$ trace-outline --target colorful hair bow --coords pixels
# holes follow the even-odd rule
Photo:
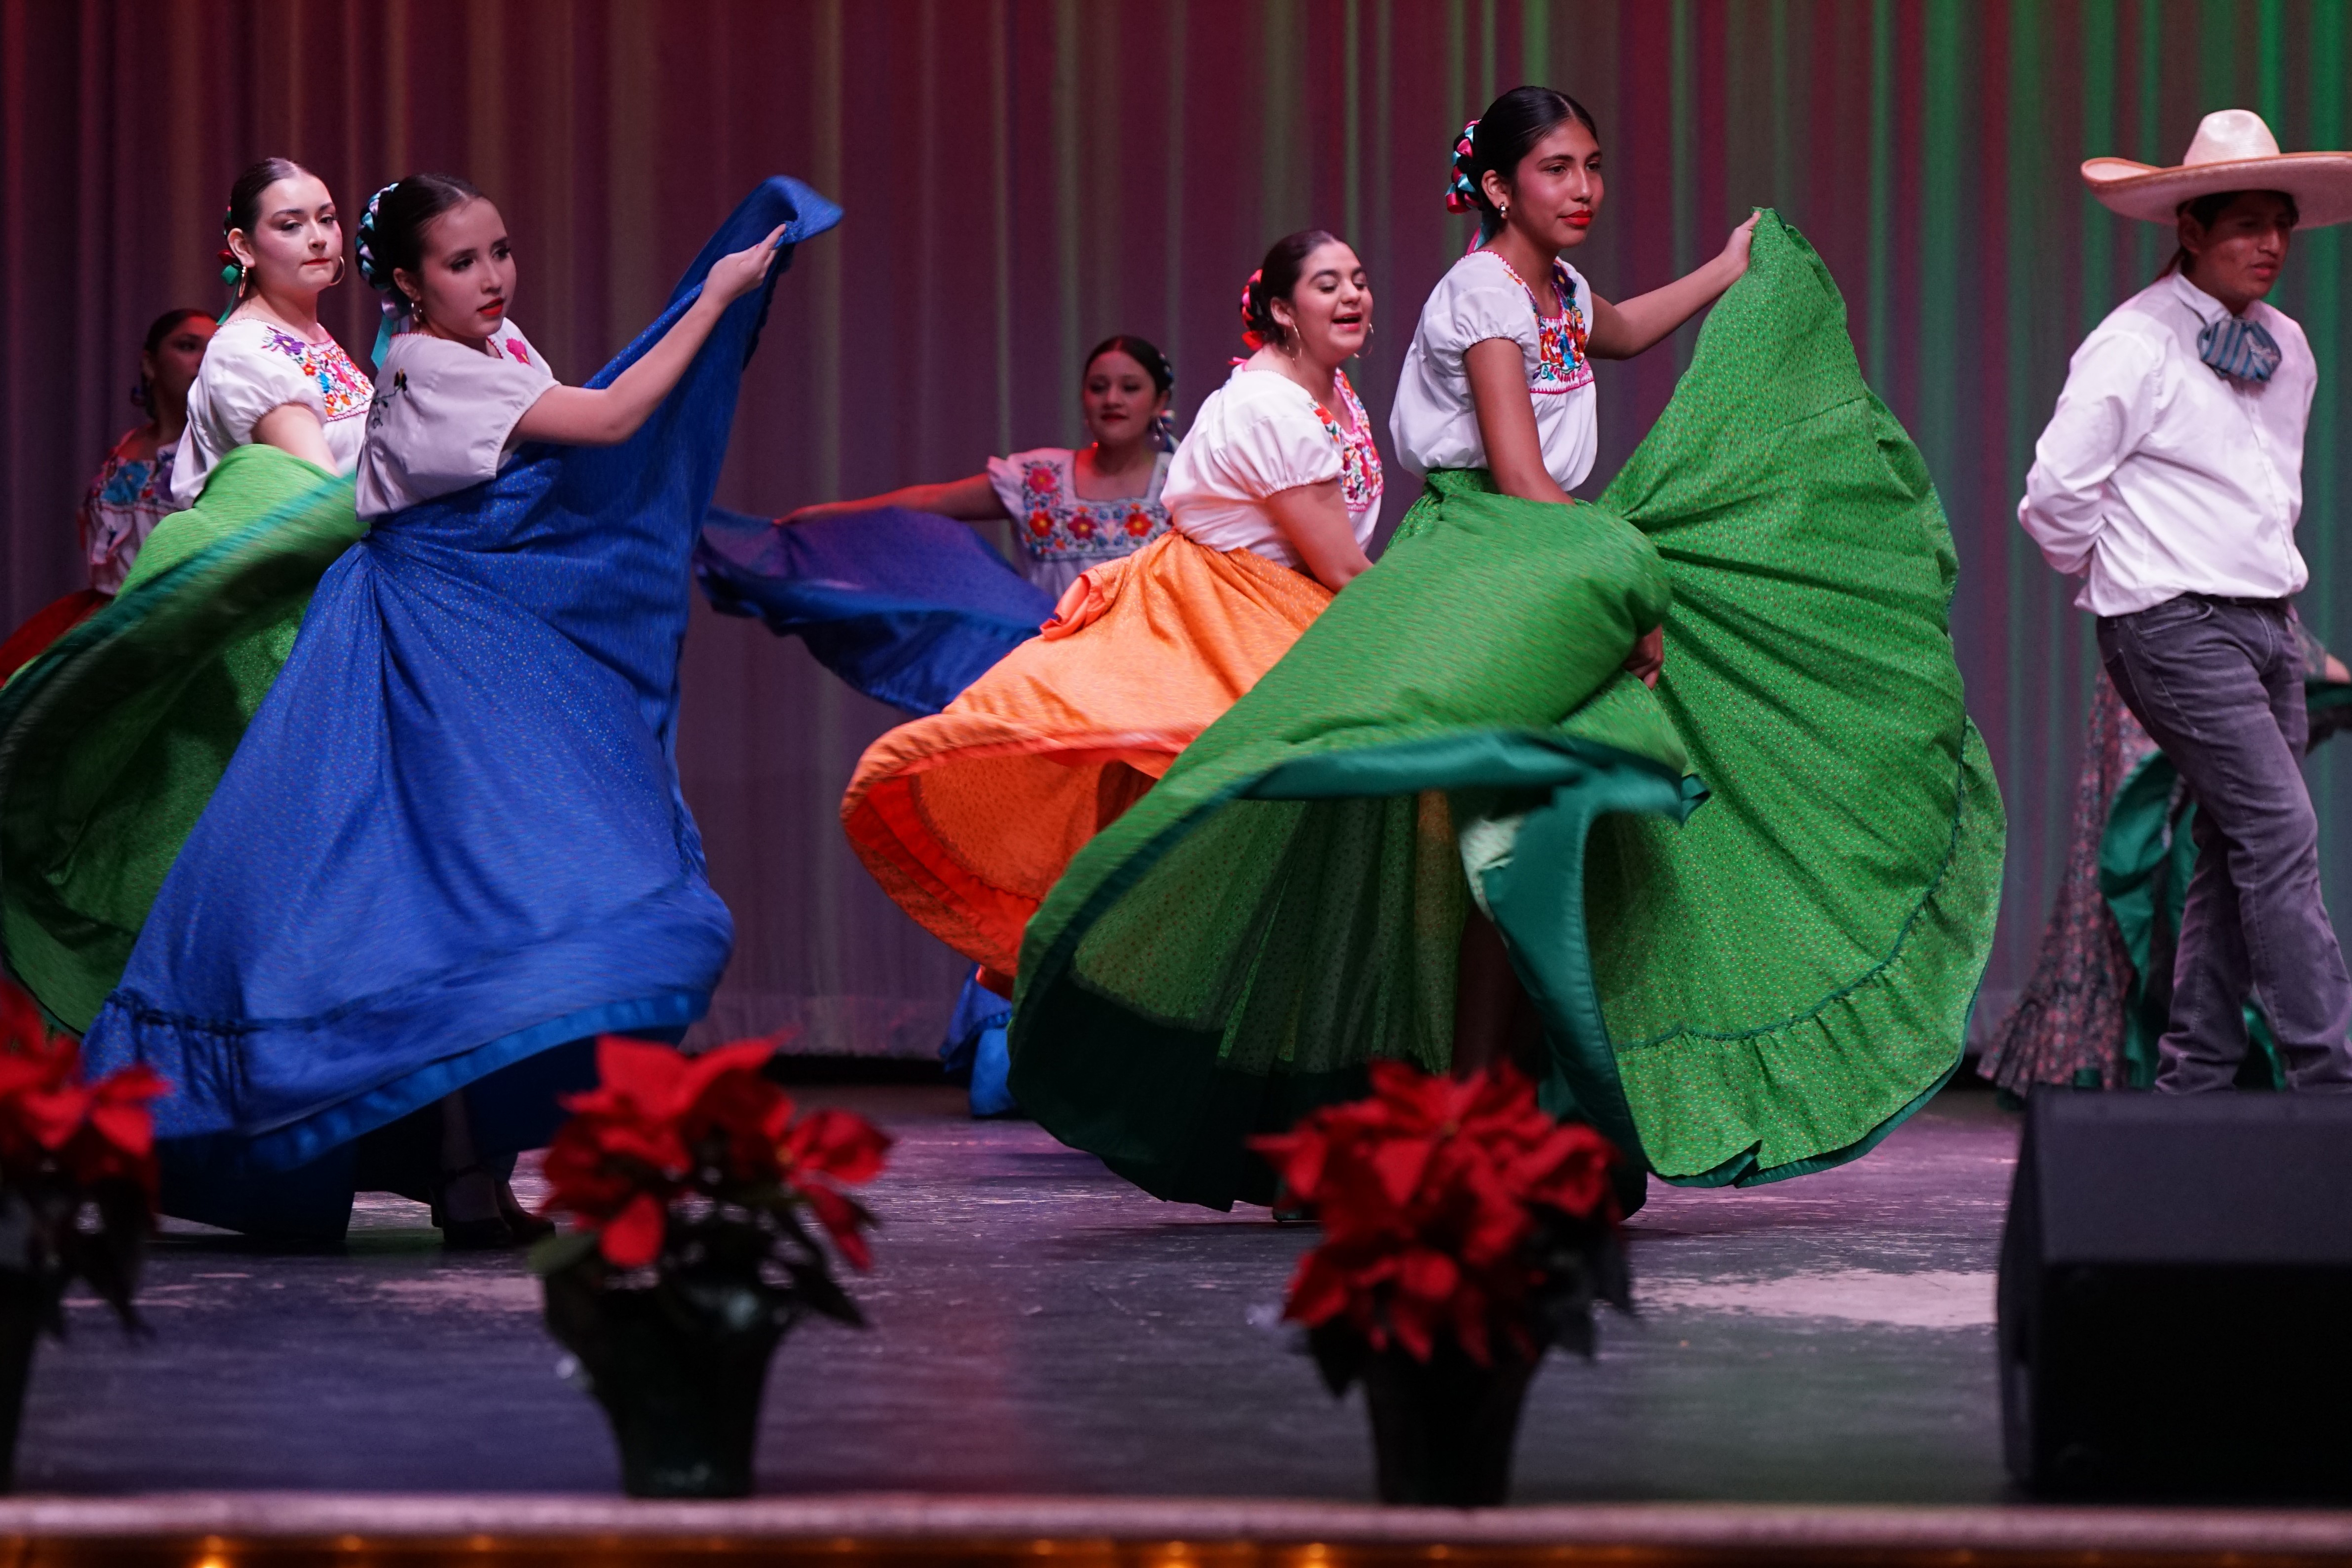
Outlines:
[[[1453,149],[1445,203],[1448,212],[1465,216],[1478,209],[1477,189],[1470,175],[1469,167],[1474,153],[1475,130],[1479,122],[1475,118],[1465,124]]]
[[[383,296],[381,304],[382,320],[371,355],[380,371],[390,344],[402,319],[407,315],[410,304],[387,270],[382,268],[376,253],[380,204],[386,195],[397,188],[398,181],[377,190],[367,203],[355,233],[355,248],[362,279]]]

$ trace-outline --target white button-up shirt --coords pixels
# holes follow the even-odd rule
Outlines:
[[[2283,361],[2267,383],[2244,383],[2219,375],[2199,359],[2198,335],[2227,314],[2219,301],[2174,272],[2119,305],[2078,348],[2051,421],[2040,438],[2018,518],[2055,571],[2086,577],[2075,605],[2105,617],[2130,614],[2187,593],[2248,598],[2284,598],[2302,589],[2309,574],[2293,537],[2301,508],[2303,445],[2317,377],[2313,355],[2298,324],[2266,303],[2255,302],[2246,313],[2278,341]]]

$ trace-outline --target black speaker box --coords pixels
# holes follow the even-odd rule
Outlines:
[[[2111,1496],[2341,1496],[2352,1492],[2352,1096],[2248,1092],[2187,1096],[2038,1090],[2029,1103],[2000,1256],[1998,1316],[2006,1463],[2012,1476],[2034,1490]]]

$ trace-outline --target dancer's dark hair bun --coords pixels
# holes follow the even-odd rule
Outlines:
[[[357,237],[359,262],[363,278],[376,289],[397,296],[395,272],[403,268],[414,274],[420,270],[423,234],[434,219],[481,195],[476,187],[456,175],[415,174],[377,192],[362,216]]]
[[[1491,170],[1510,181],[1519,163],[1542,139],[1561,124],[1573,119],[1598,138],[1598,127],[1590,112],[1574,99],[1551,88],[1522,84],[1500,95],[1456,140],[1448,190],[1448,207],[1456,212],[1477,209],[1485,232],[1499,230],[1502,219],[1483,186],[1484,174]]]
[[[1273,300],[1290,301],[1301,277],[1305,259],[1323,245],[1335,242],[1337,236],[1316,227],[1286,236],[1270,247],[1258,270],[1253,274],[1244,289],[1242,307],[1244,343],[1253,350],[1286,342],[1287,333],[1271,311]]]
[[[1160,350],[1150,342],[1132,334],[1116,334],[1095,345],[1087,353],[1081,373],[1090,372],[1094,363],[1107,353],[1120,353],[1136,361],[1153,382],[1157,393],[1164,395],[1171,391],[1174,380],[1172,368]]]

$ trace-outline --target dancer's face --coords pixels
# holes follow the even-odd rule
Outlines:
[[[2242,192],[2207,226],[2185,213],[2179,220],[2179,241],[2192,259],[2189,275],[2197,285],[2235,312],[2265,297],[2274,284],[2289,251],[2295,214],[2287,199],[2274,192]]]
[[[1571,117],[1552,129],[1524,156],[1508,183],[1492,170],[1485,175],[1486,195],[1508,212],[1507,223],[1542,248],[1555,251],[1582,245],[1604,195],[1601,150],[1592,132]]]
[[[477,342],[486,341],[503,325],[517,275],[507,230],[499,210],[487,199],[474,197],[432,219],[423,233],[419,270],[395,269],[395,282],[415,304],[428,331],[445,338]]]
[[[1370,333],[1373,298],[1364,268],[1352,248],[1334,239],[1318,247],[1305,258],[1299,280],[1288,299],[1272,301],[1271,308],[1277,321],[1285,325],[1297,342],[1301,357],[1333,369],[1362,351]]]
[[[1097,442],[1107,447],[1130,446],[1145,439],[1154,420],[1167,408],[1168,395],[1158,391],[1150,376],[1139,362],[1121,351],[1110,349],[1087,364],[1082,389],[1082,414],[1087,429]]]
[[[227,237],[228,249],[251,270],[251,281],[264,295],[313,297],[340,279],[344,267],[343,239],[336,205],[328,189],[317,176],[303,172],[267,186],[259,197],[253,228],[232,230]]]
[[[184,407],[186,395],[197,374],[207,345],[216,328],[208,317],[198,315],[185,318],[170,331],[152,353],[142,353],[142,369],[156,410]]]

